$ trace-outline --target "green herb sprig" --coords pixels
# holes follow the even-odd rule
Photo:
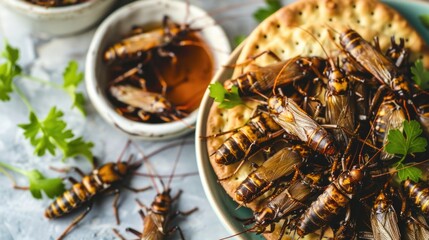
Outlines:
[[[231,90],[229,91],[226,90],[221,83],[217,82],[209,85],[210,97],[214,98],[214,101],[220,103],[218,107],[220,108],[224,108],[229,109],[235,107],[235,106],[244,104],[244,103],[240,97],[238,92],[238,88],[236,86],[232,86]]]
[[[400,160],[396,162],[393,166],[398,172],[398,175],[401,181],[408,179],[409,178],[417,182],[422,176],[422,172],[419,168],[403,163],[407,156],[416,153],[425,152],[428,144],[426,138],[420,136],[423,131],[420,125],[417,121],[414,120],[410,121],[403,121],[403,132],[397,129],[389,130],[388,135],[388,143],[385,147],[386,152],[399,156]]]
[[[429,89],[429,71],[426,71],[423,66],[423,63],[421,59],[418,59],[411,68],[412,78],[415,83],[422,88],[422,89],[427,90]]]
[[[39,171],[35,169],[31,170],[24,170],[2,162],[0,162],[0,170],[3,168],[10,170],[25,176],[29,182],[29,189],[33,197],[37,199],[42,199],[42,192],[45,192],[49,198],[53,198],[62,194],[65,190],[65,185],[61,178],[47,178]]]
[[[24,135],[35,148],[34,153],[38,156],[43,156],[47,152],[55,156],[55,149],[59,149],[63,154],[63,160],[70,157],[81,155],[85,157],[92,163],[93,157],[91,150],[93,146],[93,142],[86,142],[80,137],[74,138],[75,134],[69,129],[67,129],[67,124],[62,118],[64,113],[55,107],[51,108],[47,116],[42,120],[36,114],[34,109],[25,95],[13,81],[19,77],[32,80],[66,91],[72,97],[73,103],[72,107],[76,107],[85,115],[83,94],[76,92],[77,86],[83,81],[83,73],[79,72],[77,62],[73,61],[70,62],[63,73],[64,83],[60,85],[23,74],[20,67],[17,63],[19,56],[19,50],[6,43],[5,48],[1,55],[4,61],[0,66],[0,101],[6,101],[10,100],[10,94],[14,92],[18,95],[27,107],[29,111],[29,123],[17,125],[24,130]]]

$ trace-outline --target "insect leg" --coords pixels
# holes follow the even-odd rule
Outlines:
[[[79,183],[78,182],[75,178],[71,177],[66,178],[73,184]]]
[[[135,235],[139,238],[142,238],[142,233],[132,228],[126,228],[126,231],[131,233]]]
[[[180,227],[178,226],[176,226],[172,228],[168,231],[167,235],[169,235],[173,233],[174,232],[178,231],[181,239],[184,240],[185,240],[183,233]]]
[[[178,190],[180,191],[173,197],[172,197],[171,201],[172,203],[178,200],[180,197],[183,191],[182,190]]]
[[[115,217],[117,225],[121,224],[120,223],[119,215],[118,210],[118,201],[120,196],[120,192],[119,189],[115,189],[115,197],[113,202],[112,205],[114,212]]]
[[[152,186],[149,186],[141,188],[134,188],[129,186],[123,185],[122,187],[128,190],[132,191],[136,193],[142,192],[147,190],[152,189]]]
[[[73,221],[64,231],[57,239],[58,240],[64,239],[64,238],[79,222],[91,211],[92,207],[92,201],[87,207],[84,212],[73,220]]]
[[[114,228],[112,228],[112,230],[116,236],[122,240],[126,240],[126,238],[122,235],[120,234],[119,230],[118,230]]]
[[[184,212],[179,210],[175,212],[175,215],[186,216],[187,216],[198,210],[198,207],[194,207],[196,208],[193,208],[189,210]]]
[[[57,168],[50,166],[49,169],[57,172],[64,173],[70,173],[68,172],[73,171],[77,173],[80,177],[84,177],[85,175],[81,169],[77,167],[61,168]]]

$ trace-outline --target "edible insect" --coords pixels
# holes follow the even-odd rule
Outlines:
[[[253,201],[257,197],[261,195],[271,188],[276,180],[282,177],[290,175],[296,168],[298,168],[303,159],[308,156],[309,152],[306,148],[299,145],[296,145],[291,147],[285,147],[277,152],[247,176],[245,180],[237,187],[235,194],[236,199],[244,204]]]
[[[397,129],[402,131],[402,125],[406,118],[405,112],[402,106],[398,103],[393,94],[388,94],[390,95],[385,96],[382,103],[381,103],[374,120],[372,134],[373,138],[373,142],[379,147],[385,146],[387,143],[387,137],[390,130]],[[383,150],[380,155],[380,160],[389,160],[393,158],[395,154],[390,154]]]
[[[251,119],[246,125],[232,131],[234,133],[216,150],[214,159],[217,164],[227,165],[235,163],[252,155],[260,148],[262,144],[270,140],[274,137],[282,133],[281,128],[268,114],[262,112]],[[223,133],[218,134],[208,137],[216,137],[228,133],[227,131]]]
[[[297,137],[304,142],[312,149],[322,154],[331,155],[335,155],[338,151],[335,145],[333,136],[325,129],[314,120],[292,100],[285,96],[273,96],[267,100],[270,115],[278,125],[279,125],[288,133]]]
[[[370,220],[373,233],[374,240],[382,240],[387,239],[396,240],[400,240],[401,236],[396,212],[393,207],[392,202],[384,191],[383,189],[375,199],[373,208],[371,212]]]
[[[137,115],[139,116],[141,120],[146,121],[155,116],[166,122],[178,120],[188,115],[175,107],[161,94],[147,91],[143,89],[138,88],[128,85],[118,85],[116,86],[110,86],[110,93],[119,101],[128,105],[128,108],[117,108],[117,110],[120,114],[124,114],[137,111]]]
[[[347,207],[350,201],[357,192],[364,176],[364,175],[361,169],[354,169],[352,170],[342,172],[324,191],[310,206],[301,217],[298,221],[296,232],[302,237],[317,230],[325,226],[342,210]]]
[[[164,16],[162,23],[162,28],[152,30],[128,37],[116,43],[107,49],[104,54],[104,61],[110,63],[118,61],[142,59],[141,62],[145,62],[152,58],[153,54],[156,54],[162,57],[171,57],[174,63],[176,60],[174,53],[168,50],[168,46],[183,46],[188,45],[203,46],[203,45],[188,39],[190,34],[200,31],[200,29],[196,29],[190,28],[189,24],[179,24],[172,22],[168,16]]]
[[[370,73],[383,85],[388,87],[399,95],[407,97],[410,92],[409,80],[407,76],[401,73],[395,64],[363,38],[355,31],[350,28],[341,34],[340,38],[340,42],[342,46],[348,53],[352,57],[364,68]]]
[[[78,173],[82,176],[82,181],[80,182],[72,178],[69,178],[73,185],[68,191],[66,191],[49,205],[45,212],[45,216],[50,219],[61,217],[85,205],[85,211],[77,217],[72,222],[58,238],[58,240],[63,238],[88,214],[91,209],[94,198],[103,194],[111,192],[115,193],[115,197],[113,206],[117,224],[120,222],[117,209],[120,194],[119,189],[121,186],[137,192],[148,190],[150,187],[139,189],[131,188],[123,185],[125,180],[133,174],[141,165],[142,161],[131,163],[131,156],[128,161],[119,161],[129,144],[128,142],[117,162],[109,162],[92,171],[92,173],[88,175],[84,175],[80,170],[76,169]]]
[[[225,81],[224,85],[226,89],[231,89],[232,85],[238,87],[239,93],[244,96],[255,95],[255,92],[264,92],[273,89],[273,87],[282,87],[297,81],[307,79],[311,79],[317,76],[315,72],[322,72],[326,62],[321,58],[317,57],[295,57],[284,61],[261,67],[255,64],[251,64],[246,68],[246,72],[234,79],[229,79]]]
[[[139,201],[137,201],[141,208],[142,208],[139,213],[143,221],[143,231],[140,232],[132,228],[127,228],[126,230],[134,234],[140,239],[150,239],[159,240],[163,239],[174,231],[178,231],[181,239],[185,238],[179,225],[169,229],[168,226],[172,219],[179,215],[186,216],[198,210],[197,207],[185,212],[179,211],[173,212],[173,203],[178,200],[182,193],[181,189],[173,198],[171,195],[171,189],[170,187],[175,171],[183,146],[183,141],[180,148],[167,184],[166,186],[160,177],[159,180],[164,190],[159,191],[155,181],[152,179],[157,193],[149,208]],[[115,234],[122,239],[126,239],[115,229],[114,230]],[[152,170],[155,176],[158,175],[153,168]],[[149,164],[146,160],[144,164]]]
[[[420,209],[425,216],[429,216],[429,188],[422,183],[417,183],[412,180],[408,179],[402,183],[406,195],[413,203],[416,206]]]

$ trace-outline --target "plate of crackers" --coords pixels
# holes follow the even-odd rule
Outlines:
[[[231,55],[227,65],[217,72],[201,103],[196,132],[196,147],[199,172],[209,202],[231,235],[224,238],[257,239],[429,239],[428,188],[426,184],[429,131],[429,96],[425,84],[425,69],[429,69],[429,33],[419,17],[429,12],[429,4],[422,1],[332,0],[302,0],[286,5],[261,23]]]

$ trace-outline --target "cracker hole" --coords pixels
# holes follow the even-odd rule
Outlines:
[[[281,53],[285,53],[285,50],[283,49],[282,48]]]
[[[357,23],[358,24],[362,23],[361,22],[358,18]]]
[[[238,177],[235,177],[236,182],[238,179]]]
[[[303,12],[301,11],[300,10],[298,14],[301,16],[303,15]]]
[[[280,24],[277,24],[276,28],[277,26],[278,30],[280,28]]]
[[[406,37],[405,42],[409,42],[409,39],[407,38]]]
[[[392,26],[392,24],[390,22],[388,25],[388,28],[391,28]]]
[[[266,34],[263,36],[265,40],[266,38],[267,40],[267,35]]]
[[[317,33],[317,37],[320,38],[321,36],[321,34],[319,33]]]
[[[259,49],[259,45],[256,45],[255,48],[258,49]]]
[[[356,9],[356,4],[353,4],[352,7],[354,9]]]
[[[298,40],[296,43],[295,41],[295,45],[299,45],[299,44]]]
[[[374,12],[373,11],[370,13],[372,17],[373,15],[374,17]]]
[[[313,52],[313,50],[311,48],[309,51],[309,54],[312,54]]]
[[[219,117],[223,117],[223,113],[218,114],[221,116]]]
[[[423,59],[423,55],[421,55],[417,58],[422,59]]]
[[[334,20],[331,18],[329,18],[328,21],[331,22]]]
[[[319,5],[317,5],[316,4],[315,9],[319,9]]]

